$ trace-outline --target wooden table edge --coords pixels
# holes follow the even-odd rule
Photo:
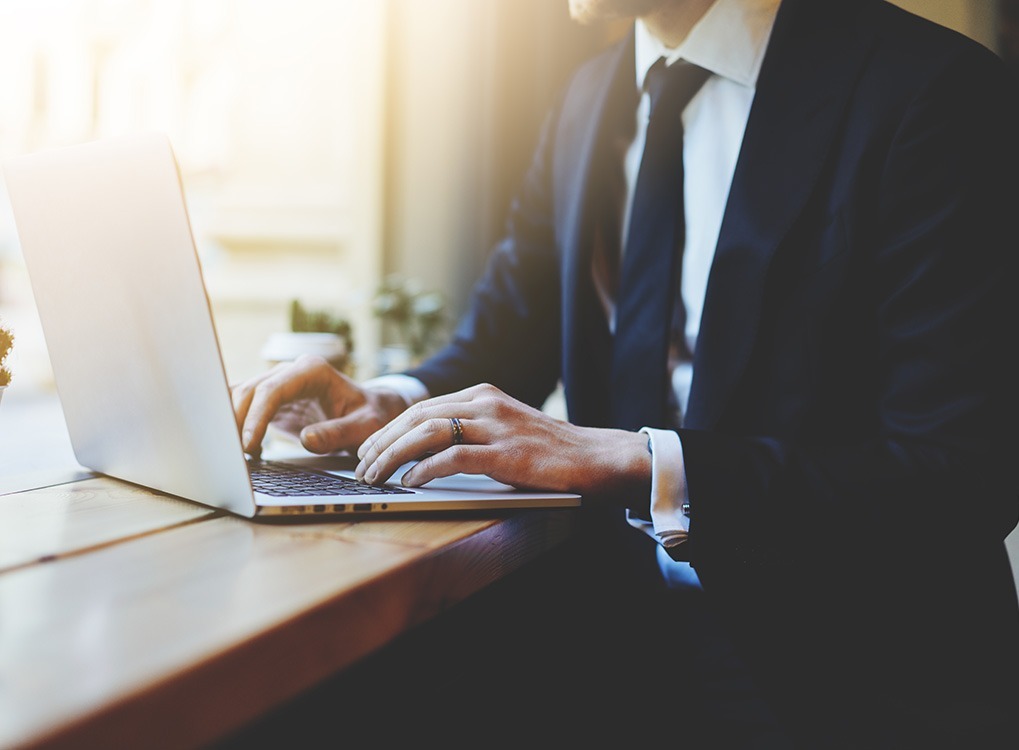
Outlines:
[[[212,743],[385,646],[402,633],[425,622],[564,541],[571,534],[573,516],[569,510],[537,510],[511,515],[447,546],[436,548],[362,585],[340,592],[334,597],[197,664],[193,664],[60,726],[9,750],[77,750],[94,747],[145,747],[149,749],[195,747]]]

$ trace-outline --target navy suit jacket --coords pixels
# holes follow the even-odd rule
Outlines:
[[[1014,214],[1019,208],[1019,96],[1000,59],[970,40],[876,0],[784,0],[761,71],[711,270],[695,356],[693,384],[681,437],[693,514],[688,551],[707,593],[725,615],[760,680],[798,721],[863,733],[861,725],[990,726],[1015,702],[1019,663],[1019,609],[1003,540],[1019,519],[1017,366],[1017,237]],[[571,422],[607,426],[606,386],[611,339],[591,283],[591,251],[605,131],[616,89],[632,72],[632,41],[628,38],[579,69],[547,120],[531,168],[511,210],[504,239],[497,245],[452,343],[413,372],[435,394],[487,381],[536,406],[562,381]],[[838,705],[860,707],[865,701],[868,719],[842,714]]]

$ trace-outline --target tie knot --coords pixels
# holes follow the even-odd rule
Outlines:
[[[668,66],[663,56],[652,65],[645,78],[644,87],[650,98],[650,106],[649,117],[678,117],[710,75],[710,71],[684,60],[679,60]]]

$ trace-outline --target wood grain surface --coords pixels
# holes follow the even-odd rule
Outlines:
[[[570,511],[529,512],[489,519],[393,520],[334,523],[261,523],[232,517],[104,477],[0,498],[4,568],[0,578],[0,747],[187,747],[202,744],[233,729],[377,649],[411,627],[429,619],[559,542],[569,531]]]

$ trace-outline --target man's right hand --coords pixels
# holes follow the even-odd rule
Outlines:
[[[313,410],[290,410],[288,416],[292,420],[294,413],[315,414],[315,419],[307,418],[303,424],[289,425],[289,429],[299,435],[302,445],[311,452],[322,454],[341,451],[354,452],[363,441],[403,411],[407,405],[403,397],[394,391],[380,388],[363,388],[318,356],[305,355],[290,363],[284,363],[231,388],[232,401],[244,450],[251,455],[259,455],[269,424],[295,404],[305,401],[318,407]]]

